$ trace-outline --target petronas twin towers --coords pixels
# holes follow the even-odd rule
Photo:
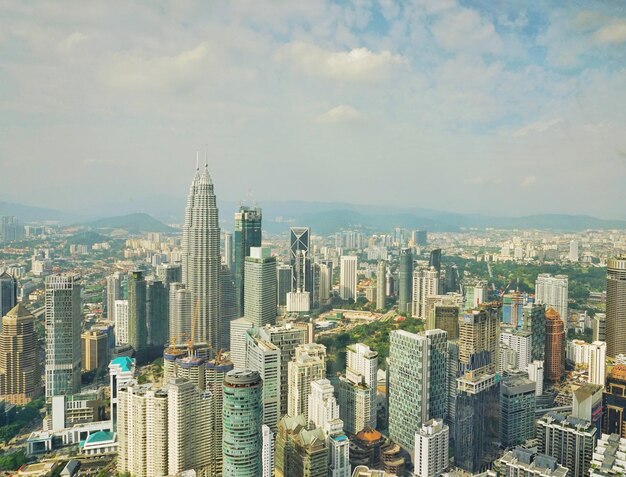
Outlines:
[[[219,302],[220,270],[221,266],[220,247],[220,232],[216,199],[213,183],[208,171],[208,165],[205,161],[203,172],[197,165],[195,174],[191,184],[186,207],[183,232],[182,279],[191,293],[192,323],[193,329],[191,338],[196,346],[206,345],[212,348],[212,355],[217,351],[220,333]]]

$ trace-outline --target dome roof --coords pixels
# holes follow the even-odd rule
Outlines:
[[[378,430],[368,427],[356,434],[357,439],[362,440],[360,441],[374,442],[378,441],[382,439],[382,435]]]

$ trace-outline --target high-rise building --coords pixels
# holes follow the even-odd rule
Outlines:
[[[607,357],[614,358],[620,354],[626,354],[626,256],[621,256],[607,260],[607,284],[606,307],[606,331]]]
[[[17,280],[6,272],[0,273],[0,319],[4,316],[17,305]],[[2,329],[0,325],[0,330]]]
[[[565,275],[559,275],[553,276],[546,273],[538,274],[535,287],[535,295],[537,304],[543,304],[547,307],[555,308],[567,328],[568,314],[568,277]]]
[[[271,256],[271,250],[266,247],[250,247],[250,256],[245,258],[244,316],[257,327],[262,327],[266,325],[275,325],[276,321],[277,301],[276,258]]]
[[[512,329],[510,328],[502,328],[500,335],[500,341],[505,344],[515,352],[516,360],[515,367],[520,370],[526,371],[527,367],[531,360],[532,342],[532,337],[531,332]]]
[[[224,259],[224,264],[229,270],[233,271],[234,258],[233,249],[233,234],[225,231],[224,236],[224,254],[223,261]]]
[[[232,271],[223,264],[220,273],[220,322],[221,324],[219,345],[221,349],[229,349],[230,343],[230,323],[234,320],[240,317],[239,310],[239,306],[237,300],[234,278]]]
[[[162,281],[157,280],[147,282],[146,291],[146,319],[148,335],[147,341],[150,346],[162,348],[168,340],[169,336],[169,322],[168,324],[169,315],[168,290]]]
[[[427,231],[425,230],[413,230],[412,233],[412,240],[414,245],[417,246],[423,246],[427,245]]]
[[[590,477],[611,477],[615,476],[626,475],[626,460],[622,456],[626,455],[626,439],[622,438],[616,434],[602,434],[598,440],[593,454],[593,458],[591,464]]]
[[[257,477],[262,474],[262,450],[263,438],[262,434],[263,416],[263,382],[258,372],[249,370],[233,370],[226,375],[223,386],[223,409],[222,413],[223,429],[223,477]]]
[[[527,366],[527,371],[529,379],[535,382],[535,391],[537,397],[543,395],[544,369],[544,365],[543,361],[533,361]]]
[[[276,440],[275,477],[325,477],[329,476],[328,455],[325,436],[321,429],[307,430],[306,420],[303,415],[283,417],[279,423]]]
[[[500,395],[497,375],[480,371],[469,371],[457,379],[457,392],[455,408],[455,465],[468,472],[476,473],[488,467],[499,453],[498,443],[499,437],[499,401]]]
[[[205,362],[205,379],[206,389],[213,395],[214,409],[211,418],[211,430],[214,437],[213,441],[214,447],[210,455],[209,471],[208,476],[222,477],[223,459],[222,445],[223,435],[222,415],[223,409],[223,385],[226,375],[233,370],[233,365],[231,361],[220,359],[216,359]]]
[[[82,348],[82,370],[87,372],[92,371],[104,366],[105,363],[108,363],[108,333],[104,330],[96,330],[92,329],[83,333],[81,336]]]
[[[115,304],[117,300],[123,300],[122,279],[122,275],[120,272],[116,272],[106,278],[107,307],[106,308],[107,313],[106,316],[109,321],[115,322]]]
[[[330,301],[332,286],[332,264],[330,265],[327,263],[318,263],[319,271],[319,306],[327,305]]]
[[[114,325],[115,333],[115,342],[116,346],[120,346],[129,344],[129,321],[128,323],[129,315],[129,311],[128,300],[117,300],[111,305],[110,309],[115,317]]]
[[[167,263],[165,264],[161,264],[156,267],[156,275],[159,281],[161,281],[168,290],[172,283],[178,283],[182,282],[182,269],[180,263]]]
[[[531,332],[531,343],[532,341],[531,358],[534,361],[542,361],[545,357],[545,330],[546,328],[545,305],[532,304],[528,304],[522,307],[522,330]]]
[[[412,301],[412,316],[422,319],[427,319],[426,312],[426,306],[428,298],[439,294],[439,272],[433,268],[427,269],[418,269],[413,272]]]
[[[146,282],[141,271],[135,271],[130,274],[128,281],[128,305],[129,309],[128,320],[128,336],[129,342],[136,354],[139,362],[145,358],[145,354],[147,350],[148,342],[147,313],[147,297]]]
[[[274,434],[266,424],[262,424],[262,434],[263,438],[262,449],[262,472],[261,477],[273,477],[274,473]]]
[[[24,239],[24,227],[20,224],[16,217],[12,216],[2,216],[0,219],[0,244],[7,244],[16,241]]]
[[[183,283],[176,282],[170,284],[169,293],[169,344],[180,344],[191,338],[192,308],[192,297],[190,292]]]
[[[537,438],[539,442],[539,451],[556,459],[558,463],[569,469],[567,477],[581,477],[588,476],[592,458],[597,438],[597,430],[591,422],[551,411],[537,421]]]
[[[376,428],[377,407],[376,405],[377,385],[378,353],[372,350],[361,342],[347,347],[347,364],[345,377],[339,377],[339,396],[340,416],[343,421],[345,431],[350,434],[356,434],[365,428]]]
[[[570,241],[569,248],[569,260],[573,262],[577,262],[579,259],[579,245],[577,241]]]
[[[292,417],[302,415],[308,420],[308,397],[311,391],[311,383],[325,377],[326,371],[326,350],[324,346],[320,344],[307,344],[296,347],[294,359],[288,363],[288,405],[287,414]]]
[[[437,295],[431,296],[426,298],[425,323],[425,329],[440,329],[447,332],[449,340],[457,340],[459,336],[459,319],[462,307],[463,295],[455,293],[450,293],[445,295]]]
[[[463,374],[466,370],[479,371],[489,374],[494,373],[496,368],[496,356],[498,344],[498,337],[499,311],[497,307],[487,306],[482,307],[466,312],[459,322],[459,354],[460,370]]]
[[[80,275],[53,275],[46,277],[45,288],[45,316],[46,350],[45,385],[47,399],[59,395],[69,395],[78,393],[81,382],[81,338],[82,316],[81,293],[82,286]]]
[[[509,451],[496,462],[495,467],[501,469],[502,475],[512,476],[537,477],[566,477],[568,475],[568,469],[560,465],[555,458],[542,454],[537,453],[536,450],[517,447]]]
[[[557,382],[561,380],[564,374],[565,360],[565,337],[564,324],[557,310],[549,307],[546,311],[546,348],[544,365],[545,369],[545,379],[552,382]]]
[[[235,369],[242,370],[246,368],[247,338],[247,331],[254,327],[254,325],[251,321],[246,318],[239,318],[230,322],[230,358]]]
[[[311,230],[307,227],[290,227],[290,254],[292,273],[292,291],[306,292],[313,293],[311,268],[310,243]]]
[[[434,269],[438,272],[442,271],[441,270],[441,264],[442,250],[440,249],[434,249],[430,252],[429,261],[429,267],[435,268]]]
[[[535,383],[526,377],[524,372],[508,376],[503,378],[500,385],[500,441],[503,447],[510,448],[522,444],[534,436],[535,414],[536,402]]]
[[[626,438],[626,365],[616,365],[611,370],[606,380],[606,385],[603,394],[603,406],[604,410],[603,419],[603,432],[607,434],[617,434],[623,438]]]
[[[606,379],[606,343],[602,341],[594,341],[589,347],[589,360],[588,364],[589,374],[589,382],[604,387]]]
[[[235,228],[233,234],[234,255],[233,272],[238,304],[240,312],[239,317],[244,313],[245,282],[245,263],[246,257],[250,256],[250,251],[251,247],[261,247],[262,241],[262,213],[261,208],[245,206],[241,206],[238,212],[235,213]]]
[[[278,307],[286,307],[287,303],[287,294],[292,291],[292,269],[290,265],[282,264],[277,267],[277,278],[278,286],[277,291],[278,297]]]
[[[442,420],[432,419],[423,424],[415,436],[414,469],[414,477],[439,477],[447,468],[449,464],[449,430],[448,426],[444,424]]]
[[[117,432],[117,427],[119,408],[119,391],[133,381],[135,375],[136,365],[136,361],[129,357],[126,356],[113,359],[109,365],[110,389],[110,406],[111,432]]]
[[[263,382],[263,423],[268,426],[274,432],[276,431],[278,422],[280,418],[280,399],[281,393],[280,370],[280,351],[276,345],[259,337],[256,328],[251,328],[246,334],[246,368],[258,372]],[[249,276],[247,273],[246,279],[247,281]]]
[[[3,327],[0,336],[0,400],[17,405],[24,405],[40,395],[41,390],[41,375],[39,363],[39,351],[37,335],[34,328],[35,318],[22,304],[18,304],[2,316]]]
[[[452,264],[445,267],[445,276],[444,289],[446,293],[457,293],[459,290],[460,278],[458,268],[456,264]]]
[[[385,260],[380,260],[377,265],[376,286],[376,307],[379,311],[385,309],[386,297],[385,289],[386,281],[386,275],[387,269]]]
[[[602,405],[603,391],[603,387],[599,385],[589,383],[585,383],[576,388],[573,385],[572,406],[572,410],[571,415],[576,418],[585,420],[590,422],[597,430],[599,436],[602,431],[602,415],[603,409]]]
[[[208,166],[206,162],[202,174],[197,167],[190,189],[185,214],[182,243],[182,268],[183,282],[191,293],[192,309],[197,308],[196,328],[192,333],[195,343],[207,343],[214,351],[219,348],[220,327],[219,314],[220,306],[219,302],[220,296],[219,290],[221,261],[220,254],[220,232],[217,206],[213,183],[208,171]]]
[[[347,300],[351,299],[356,300],[357,296],[357,256],[341,256],[340,265],[340,285],[339,290],[340,296],[343,300]]]
[[[441,330],[429,330],[422,334],[409,333],[403,330],[393,330],[390,335],[390,346],[388,362],[388,397],[389,437],[410,453],[414,450],[414,439],[422,424],[432,418],[443,418],[447,412],[447,396],[446,392],[447,372],[447,344],[446,333]]]
[[[405,248],[400,251],[398,295],[398,311],[401,313],[411,313],[413,275],[413,256],[411,249]]]
[[[606,313],[596,313],[593,319],[592,323],[593,337],[593,341],[602,341],[606,342]]]

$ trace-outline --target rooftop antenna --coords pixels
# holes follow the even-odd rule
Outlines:
[[[199,151],[197,151],[196,166],[196,171],[199,171]]]
[[[205,169],[208,169],[208,144],[205,144]]]

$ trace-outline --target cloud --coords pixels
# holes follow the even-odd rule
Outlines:
[[[615,44],[622,43],[626,41],[626,20],[622,20],[605,26],[600,29],[595,33],[594,37],[597,42],[605,44],[606,43]]]
[[[439,21],[434,25],[432,30],[435,37],[442,46],[449,50],[456,51],[469,51],[481,53],[488,52],[499,52],[502,48],[503,44],[492,23],[483,18],[473,10],[462,8],[444,13]]]
[[[536,176],[527,176],[521,181],[520,186],[524,188],[526,188],[530,187],[535,184],[537,180]]]
[[[501,184],[501,179],[497,177],[491,177],[482,175],[480,176],[472,176],[464,178],[464,183],[468,185],[487,186],[493,186]]]
[[[276,61],[287,63],[306,74],[313,76],[348,82],[368,82],[381,80],[388,76],[392,69],[396,66],[401,64],[405,61],[401,56],[393,54],[387,50],[376,53],[364,47],[352,49],[348,51],[335,51],[322,48],[313,44],[301,42],[294,42],[281,47],[276,55]]]
[[[564,123],[564,118],[553,118],[551,119],[542,119],[529,124],[513,132],[512,135],[514,137],[523,137],[527,136],[531,134],[540,133],[544,132],[556,125]]]
[[[348,105],[339,105],[316,117],[317,122],[324,123],[354,122],[363,118],[363,114],[358,110]]]

